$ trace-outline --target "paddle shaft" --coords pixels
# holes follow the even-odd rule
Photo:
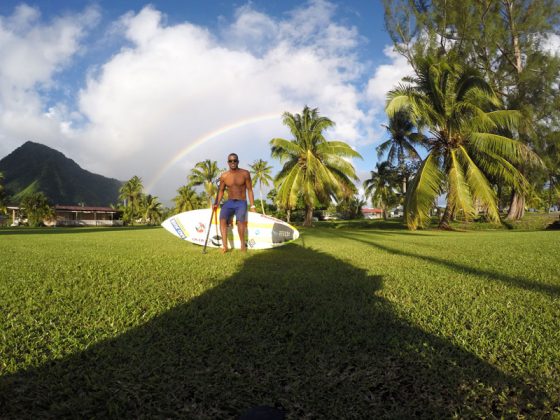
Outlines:
[[[212,209],[210,220],[208,226],[207,233],[203,249],[202,253],[205,254],[206,252],[207,245],[211,229],[212,220],[216,212],[216,208],[215,210],[213,206]]]

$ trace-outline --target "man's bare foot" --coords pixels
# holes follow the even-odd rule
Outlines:
[[[220,248],[220,252],[223,254],[227,253],[228,251],[228,249],[226,248]]]
[[[240,247],[240,252],[245,252],[243,253],[247,252],[247,248],[246,247],[242,247],[241,249]]]

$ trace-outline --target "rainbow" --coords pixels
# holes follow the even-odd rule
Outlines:
[[[153,178],[146,187],[146,191],[151,191],[154,186],[167,171],[193,150],[206,142],[211,140],[214,138],[244,126],[268,120],[279,119],[281,118],[282,112],[274,112],[251,117],[240,120],[234,122],[207,133],[196,139],[187,146],[174,155],[171,159],[163,164],[157,171]]]

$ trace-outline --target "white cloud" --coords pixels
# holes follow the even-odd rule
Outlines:
[[[373,77],[368,81],[367,90],[367,97],[375,106],[379,107],[384,106],[387,94],[390,90],[396,87],[401,81],[403,77],[409,76],[413,75],[413,71],[406,58],[394,51],[393,46],[386,46],[383,52],[390,60],[390,64],[385,64],[378,66]]]
[[[87,140],[87,158],[89,167],[125,180],[136,173],[144,179],[145,184],[151,185],[163,166],[191,144],[224,126],[261,115],[274,116],[268,120],[253,123],[245,128],[241,126],[193,148],[184,159],[192,166],[199,160],[209,158],[222,163],[229,152],[236,150],[247,165],[257,158],[270,159],[269,139],[288,135],[281,123],[282,111],[300,112],[305,104],[315,107],[339,124],[331,136],[351,142],[358,140],[365,115],[359,108],[360,95],[350,81],[359,65],[352,54],[357,34],[353,29],[344,30],[330,22],[332,10],[328,4],[320,1],[311,4],[310,9],[320,11],[316,14],[307,9],[299,9],[289,20],[277,21],[246,6],[238,10],[235,20],[221,32],[222,38],[188,22],[171,26],[164,24],[164,16],[150,6],[135,15],[129,14],[123,18],[124,34],[133,45],[121,51],[101,67],[100,73],[89,79],[80,96],[80,109],[89,122],[76,136]],[[171,169],[154,188],[163,197],[170,198],[183,182],[185,177],[170,179]],[[316,43],[323,37],[316,31],[325,31],[348,37],[325,49]],[[304,17],[312,30],[300,38],[296,38],[297,28]],[[270,36],[255,49],[251,40],[264,31]]]
[[[17,7],[12,15],[7,17],[0,16],[0,93],[0,135],[3,140],[0,151],[8,152],[26,140],[33,140],[51,143],[60,141],[62,124],[45,114],[45,92],[55,85],[54,76],[68,64],[73,56],[79,52],[80,42],[87,28],[95,24],[98,18],[97,9],[88,9],[80,14],[57,18],[47,24],[40,22],[40,10],[24,5]]]

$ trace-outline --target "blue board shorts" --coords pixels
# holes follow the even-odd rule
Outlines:
[[[221,209],[220,216],[220,220],[224,219],[229,220],[235,214],[237,222],[247,222],[247,204],[246,200],[230,199],[225,202]]]

